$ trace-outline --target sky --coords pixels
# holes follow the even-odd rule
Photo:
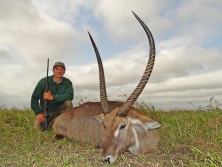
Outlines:
[[[156,47],[156,58],[154,68],[149,81],[137,101],[160,110],[189,109],[196,109],[209,106],[211,98],[214,105],[222,106],[222,0],[216,0],[101,0],[46,0],[0,0],[0,72],[1,76],[0,89],[0,106],[23,108],[29,107],[32,93],[38,81],[46,75],[47,57],[50,61],[49,75],[52,75],[53,64],[57,61],[63,61],[66,66],[66,72],[64,76],[72,81],[74,89],[74,98],[73,102],[75,106],[83,102],[100,100],[99,93],[99,83],[97,62],[95,54],[88,35],[88,30],[93,37],[102,58],[106,80],[108,99],[125,101],[135,88],[142,76],[149,56],[149,44],[143,28],[132,14],[132,10],[147,24],[153,35]]]

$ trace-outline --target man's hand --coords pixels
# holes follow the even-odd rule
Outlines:
[[[41,122],[44,122],[45,118],[44,114],[42,113],[41,113],[37,115],[37,119]]]
[[[43,95],[43,99],[46,100],[53,100],[53,96],[50,91],[49,92],[45,92]]]

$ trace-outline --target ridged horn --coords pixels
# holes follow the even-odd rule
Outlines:
[[[101,102],[102,112],[105,114],[109,112],[110,112],[109,106],[107,98],[106,87],[104,72],[102,61],[98,50],[96,45],[90,33],[88,31],[89,36],[93,46],[97,59],[99,71],[99,75],[100,87],[100,96]]]
[[[150,52],[148,62],[144,73],[139,83],[136,88],[133,92],[128,98],[126,101],[120,108],[116,115],[116,116],[125,117],[126,117],[128,112],[141,93],[146,85],[149,79],[153,69],[155,60],[155,43],[151,32],[144,22],[132,11],[132,12],[136,18],[142,26],[146,33],[148,38],[150,48]]]

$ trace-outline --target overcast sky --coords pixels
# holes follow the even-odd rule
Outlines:
[[[139,98],[138,101],[154,105],[156,109],[169,110],[177,108],[182,109],[194,109],[200,106],[207,106],[211,96],[221,105],[222,101],[222,0],[216,0],[92,0],[20,0],[0,0],[0,72],[1,76],[0,89],[0,106],[4,105],[10,108],[14,106],[19,108],[30,107],[30,99],[37,82],[46,75],[46,68],[47,58],[50,58],[50,75],[52,75],[52,66],[57,60],[66,63],[66,72],[65,77],[69,78],[73,83],[75,94],[74,104],[76,105],[81,101],[99,101],[99,88],[98,69],[95,54],[89,38],[87,31],[91,33],[96,43],[103,61],[107,85],[107,92],[110,100],[125,100],[132,92],[138,83],[144,71],[148,59],[149,51],[148,41],[144,31],[131,12],[133,11],[147,24],[154,36],[156,47],[156,59],[153,72],[149,81]]]

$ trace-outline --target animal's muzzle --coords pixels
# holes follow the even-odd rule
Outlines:
[[[116,159],[117,158],[111,155],[107,155],[109,156],[103,157],[103,162],[107,163],[108,164],[113,163]]]

